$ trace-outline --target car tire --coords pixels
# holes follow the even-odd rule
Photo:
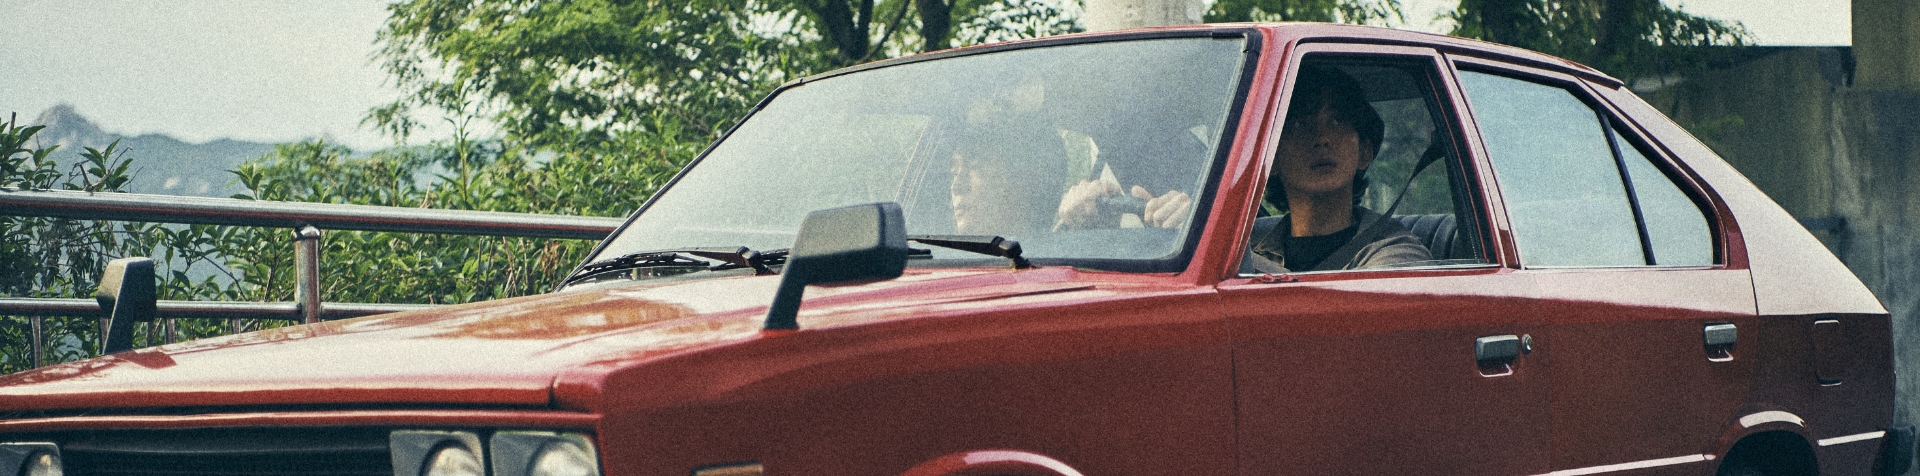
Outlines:
[[[1722,465],[1715,476],[1769,476],[1768,472],[1763,471],[1755,465],[1741,462],[1732,462],[1732,464]]]

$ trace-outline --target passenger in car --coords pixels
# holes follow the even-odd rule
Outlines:
[[[1192,173],[1185,170],[1188,158],[1206,154],[1208,146],[1187,128],[1160,125],[1163,129],[1157,130],[1147,127],[1130,131],[1130,136],[1110,137],[1105,144],[1092,145],[1096,168],[1087,176],[1075,177],[1076,183],[1067,189],[1059,201],[1056,230],[1115,228],[1178,228],[1186,225],[1193,204],[1190,194],[1178,188],[1191,181]],[[1109,147],[1111,157],[1099,157],[1101,146]],[[1159,196],[1154,195],[1151,190],[1165,190]]]
[[[1241,267],[1244,274],[1374,268],[1430,259],[1429,250],[1400,223],[1358,205],[1367,185],[1366,173],[1380,147],[1385,125],[1368,102],[1357,80],[1334,68],[1308,64],[1300,70],[1268,185],[1266,200],[1287,210],[1282,216],[1256,219],[1252,243]]]
[[[995,137],[991,140],[983,139],[963,141],[952,154],[950,194],[955,233],[974,235],[996,235],[1012,237],[1030,237],[1050,230],[1054,223],[1053,209],[1059,195],[1060,185],[1066,182],[1065,158],[1060,154],[1057,139],[1050,144],[1044,140],[1024,140],[1020,137]]]
[[[1097,179],[1083,181],[1069,188],[1061,199],[1057,214],[1060,228],[1068,229],[1115,228],[1135,228],[1139,227],[1172,228],[1184,226],[1193,202],[1187,193],[1176,190],[1170,190],[1156,197],[1144,187],[1136,184],[1129,188],[1122,186],[1109,170]],[[1109,201],[1118,196],[1130,197],[1144,203],[1139,213],[1116,214],[1102,211],[1099,205],[1103,199]]]
[[[956,145],[952,158],[951,202],[956,233],[1030,237],[1047,231],[1122,228],[1172,228],[1184,226],[1193,202],[1188,194],[1174,189],[1156,197],[1139,184],[1125,189],[1107,167],[1097,179],[1081,181],[1061,193],[1062,184],[1072,183],[1059,137],[1039,130],[1028,131],[1018,127],[1007,127],[989,132],[979,131]]]

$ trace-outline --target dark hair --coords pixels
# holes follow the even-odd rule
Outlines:
[[[1069,180],[1067,169],[1068,163],[1063,140],[1051,126],[1040,123],[1030,124],[997,124],[990,126],[973,126],[959,134],[952,153],[964,155],[969,164],[1002,169],[1010,173],[1010,177],[1026,187],[1045,190],[1051,194],[1058,194],[1074,183]]]
[[[959,135],[951,153],[960,157],[961,166],[969,169],[992,170],[1002,172],[999,177],[1012,183],[1015,189],[1026,192],[1024,197],[1009,197],[1033,202],[1036,213],[1029,217],[1031,228],[1040,230],[1049,229],[1056,217],[1051,213],[1058,205],[1058,199],[1071,183],[1068,171],[1068,162],[1063,141],[1051,126],[1040,124],[995,125],[970,127]]]
[[[1328,105],[1339,119],[1353,126],[1363,147],[1377,154],[1384,137],[1384,123],[1367,99],[1358,81],[1337,68],[1322,64],[1306,64],[1301,67],[1296,78],[1292,96],[1283,124],[1317,113],[1322,103],[1319,98],[1328,96],[1331,100]],[[1365,168],[1354,174],[1353,201],[1357,205],[1363,196],[1369,183]],[[1277,178],[1278,172],[1277,166],[1274,170],[1275,179],[1268,182],[1267,195],[1270,200],[1276,198],[1285,199],[1284,187]],[[1284,200],[1275,204],[1285,206]]]

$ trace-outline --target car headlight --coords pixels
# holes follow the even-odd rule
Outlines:
[[[390,434],[390,450],[395,476],[486,476],[482,443],[477,433],[453,431],[396,430]]]
[[[596,453],[592,442],[585,435],[570,433],[505,431],[495,433],[490,441],[493,454],[494,476],[599,476],[600,472]]]
[[[37,476],[61,476],[65,473],[57,445],[50,443],[0,443],[0,475]]]
[[[26,467],[21,472],[21,476],[63,476],[63,466],[58,456],[45,452],[33,454],[25,463]]]
[[[597,476],[597,465],[584,450],[575,445],[563,443],[549,445],[535,459],[529,476]]]
[[[462,431],[401,430],[390,433],[390,449],[395,476],[489,476],[489,462],[492,476],[600,476],[599,462],[593,442],[585,434],[530,431],[494,431],[483,445],[480,433]]]
[[[486,476],[485,470],[478,456],[463,446],[455,444],[449,444],[437,449],[427,461],[420,473],[424,476]]]

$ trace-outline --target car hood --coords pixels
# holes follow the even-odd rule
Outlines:
[[[114,408],[217,408],[296,405],[337,407],[392,404],[543,408],[554,406],[553,387],[557,375],[606,372],[685,352],[767,337],[760,329],[761,319],[777,287],[779,276],[719,278],[663,284],[639,283],[280,328],[135,350],[88,360],[65,363],[0,377],[0,409],[15,411],[86,409],[91,413]],[[809,289],[802,326],[854,326],[871,319],[898,318],[913,305],[1089,289],[1072,269],[1037,269],[1017,272],[1000,270],[913,270],[899,279],[853,286]]]

